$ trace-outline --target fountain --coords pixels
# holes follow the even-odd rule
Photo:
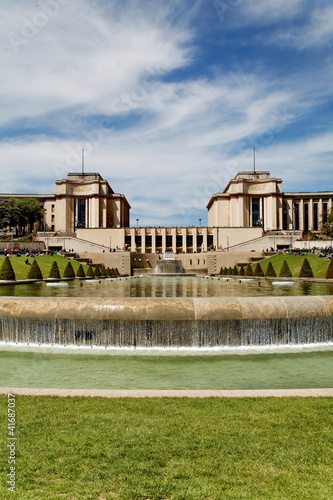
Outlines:
[[[176,348],[185,347],[209,348],[227,346],[258,346],[331,342],[333,338],[333,296],[281,296],[279,297],[157,298],[122,298],[6,297],[0,298],[0,341],[9,343],[75,346],[90,345],[105,347]]]
[[[155,270],[155,274],[159,275],[160,274],[172,276],[176,274],[181,274],[185,273],[185,271],[180,260],[174,259],[174,252],[165,252],[162,260],[157,261]]]

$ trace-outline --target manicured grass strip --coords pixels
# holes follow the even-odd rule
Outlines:
[[[280,271],[284,260],[287,262],[293,277],[299,277],[300,270],[303,262],[306,257],[311,267],[313,274],[315,278],[325,278],[326,271],[329,265],[329,261],[325,260],[325,258],[321,258],[316,254],[309,254],[305,256],[291,255],[284,254],[280,254],[275,256],[267,258],[261,261],[260,262],[260,266],[265,274],[270,261],[277,275]],[[255,264],[251,266],[254,271]]]
[[[332,465],[333,407],[331,398],[186,399],[123,399],[32,397],[16,396],[17,425],[17,486],[15,498],[27,500],[58,498],[77,500],[91,499],[152,500],[219,500],[223,499],[326,500],[331,497],[333,489]],[[5,477],[8,468],[5,444],[1,456],[1,478],[0,497],[6,499],[14,496],[6,492]],[[7,396],[0,396],[1,442],[6,444]]]
[[[61,277],[63,277],[64,271],[70,259],[68,259],[59,255],[45,255],[32,258],[29,257],[28,260],[32,264],[35,258],[41,270],[44,279],[49,277],[49,275],[53,262],[56,261],[60,272]],[[30,268],[26,263],[25,265],[26,256],[19,256],[21,257],[11,256],[10,261],[14,270],[17,280],[22,280],[26,279]],[[80,263],[75,261],[70,260],[72,265],[75,272],[79,269]],[[0,268],[5,258],[4,256],[0,256]],[[83,265],[83,268],[86,272],[89,266]]]

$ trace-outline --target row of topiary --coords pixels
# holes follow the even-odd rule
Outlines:
[[[254,270],[249,263],[246,267],[242,266],[238,269],[237,266],[226,268],[228,267],[221,268],[220,275],[243,276],[273,277],[292,277],[292,274],[286,260],[284,260],[281,269],[277,274],[271,261],[269,262],[265,272],[263,270],[259,262],[254,266]],[[303,278],[310,278],[314,277],[312,269],[310,264],[307,258],[305,258],[302,263],[302,265],[298,277]],[[331,259],[327,268],[325,276],[326,279],[333,279],[333,259]]]
[[[68,261],[62,277],[61,277],[59,268],[57,262],[54,261],[49,272],[48,279],[67,279],[82,278],[118,277],[119,273],[118,269],[111,268],[107,268],[103,265],[94,267],[89,266],[86,272],[84,270],[82,264],[80,264],[76,272],[75,272],[71,262]],[[7,256],[2,265],[0,272],[0,280],[8,280],[15,281],[16,279],[15,273],[10,260]],[[36,259],[35,258],[29,270],[26,279],[40,280],[44,279],[40,268]]]

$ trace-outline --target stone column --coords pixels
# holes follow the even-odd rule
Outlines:
[[[309,199],[308,208],[308,221],[309,231],[313,231],[313,199],[311,198]]]
[[[176,228],[172,228],[172,250],[174,253],[175,254],[177,253],[176,240]]]
[[[151,233],[152,243],[151,247],[152,245],[152,253],[156,253],[156,230],[155,228],[151,228]]]
[[[183,252],[187,253],[187,233],[186,228],[182,228],[183,244]]]
[[[299,229],[302,231],[304,231],[304,201],[301,197],[299,204]]]
[[[166,228],[161,228],[162,242],[162,253],[165,253],[166,251]]]
[[[197,253],[197,238],[198,230],[197,228],[193,228],[192,235],[193,241],[192,239],[193,243],[193,253]]]

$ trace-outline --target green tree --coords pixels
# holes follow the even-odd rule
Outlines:
[[[329,262],[329,264],[325,274],[325,278],[328,279],[332,279],[333,277],[333,258],[331,258]]]
[[[106,277],[107,276],[107,272],[105,267],[102,263],[102,266],[100,268],[101,275],[102,277]]]
[[[253,272],[252,268],[250,264],[249,263],[246,267],[245,272],[245,276],[253,276]]]
[[[0,201],[0,228],[3,229],[8,227],[10,222],[9,222],[8,203],[5,201]]]
[[[35,258],[28,272],[27,279],[35,279],[42,280],[43,278],[41,270],[36,259]]]
[[[0,280],[16,280],[15,273],[12,266],[10,258],[7,256],[6,256],[1,267],[0,274]]]
[[[265,274],[266,277],[276,277],[276,273],[273,266],[271,261],[269,261]]]
[[[254,276],[259,276],[263,277],[264,275],[264,273],[259,262],[255,265],[255,268],[253,272]]]
[[[94,272],[92,267],[90,266],[89,266],[87,271],[86,273],[86,277],[94,277]]]
[[[245,270],[243,265],[242,264],[239,270],[239,276],[244,276],[245,274]]]
[[[282,264],[281,268],[278,274],[279,277],[292,277],[292,273],[291,272],[288,264],[286,260],[284,260]]]
[[[65,268],[63,276],[65,278],[75,278],[75,273],[71,262],[69,260]]]
[[[97,278],[101,277],[101,270],[99,265],[97,265],[94,270],[94,276]]]
[[[80,265],[76,272],[76,277],[79,278],[83,278],[85,277],[85,273],[82,265],[81,263]]]
[[[321,218],[322,216],[320,227],[321,232],[329,237],[332,237],[333,233],[333,208],[328,211],[323,213],[322,212]]]
[[[238,277],[238,269],[236,265],[235,265],[232,271],[232,274],[236,276],[237,275]]]
[[[299,277],[303,277],[308,278],[313,277],[313,274],[311,266],[307,258],[304,258],[299,275]]]
[[[48,278],[59,279],[60,279],[60,274],[58,265],[56,261],[55,260],[52,264],[49,274]]]

